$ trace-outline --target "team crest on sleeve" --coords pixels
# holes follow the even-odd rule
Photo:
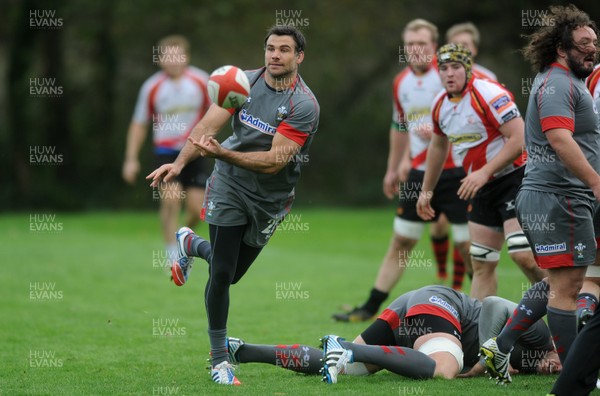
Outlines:
[[[277,108],[277,112],[276,117],[277,121],[283,121],[288,115],[288,111],[286,107],[284,106],[279,106],[281,107]]]
[[[512,102],[509,97],[505,94],[502,94],[492,99],[492,105],[496,110],[499,113],[508,108],[512,103]]]
[[[502,114],[502,119],[504,123],[505,123],[511,120],[520,116],[520,115],[517,109],[516,108],[512,110],[503,115]]]

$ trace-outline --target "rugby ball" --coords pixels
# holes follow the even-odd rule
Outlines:
[[[212,102],[225,109],[239,108],[243,105],[249,95],[250,89],[250,83],[244,71],[235,66],[227,65],[219,68],[212,72],[209,79],[208,86],[208,93]]]

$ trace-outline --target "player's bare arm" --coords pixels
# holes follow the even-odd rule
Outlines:
[[[435,216],[435,212],[431,206],[431,200],[433,196],[433,190],[437,184],[447,157],[450,144],[446,136],[434,134],[429,145],[426,160],[426,168],[423,181],[423,184],[416,207],[418,215],[426,221],[430,220]]]
[[[209,135],[204,135],[197,141],[190,140],[205,156],[219,159],[240,167],[261,173],[270,174],[275,174],[285,167],[288,163],[299,151],[301,147],[299,144],[279,133],[276,133],[273,139],[271,149],[267,151],[245,152],[232,151],[222,147],[214,137]]]
[[[139,153],[147,134],[147,125],[134,121],[132,121],[129,127],[127,138],[125,160],[123,165],[122,174],[125,181],[130,184],[133,184],[140,170]]]
[[[524,123],[522,117],[517,117],[500,126],[499,130],[506,139],[505,144],[498,154],[483,167],[471,173],[462,180],[462,184],[458,191],[459,198],[467,200],[473,198],[476,194],[489,180],[492,175],[514,162],[522,153],[522,149],[524,145]]]
[[[412,161],[410,151],[410,135],[406,132],[406,137],[402,138],[403,152],[402,157],[400,163],[398,167],[398,177],[400,182],[407,182],[409,173],[412,167]]]
[[[188,140],[175,161],[171,164],[164,164],[145,177],[152,180],[150,186],[155,187],[161,182],[168,182],[178,175],[188,162],[202,155],[193,142],[198,140],[206,135],[215,136],[230,118],[231,114],[226,110],[218,106],[213,104],[203,118],[193,129]]]
[[[569,171],[591,188],[596,199],[600,201],[600,176],[589,163],[577,143],[572,136],[572,132],[566,129],[560,128],[555,128],[544,132],[550,144],[557,154],[560,159]]]
[[[389,199],[391,199],[398,194],[398,186],[399,178],[398,169],[405,150],[408,148],[408,140],[407,133],[401,132],[393,128],[390,128],[389,136],[390,136],[389,142],[390,146],[389,149],[386,173],[383,180],[383,191],[385,196]]]

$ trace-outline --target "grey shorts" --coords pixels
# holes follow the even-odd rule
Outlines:
[[[264,247],[279,225],[291,209],[294,197],[292,196],[280,202],[266,202],[249,196],[242,191],[232,188],[213,175],[207,180],[205,197],[201,217],[205,221],[210,224],[220,226],[234,226],[247,225],[243,238],[243,242],[252,247]]]
[[[532,249],[536,261],[539,267],[544,269],[590,265],[594,263],[596,254],[596,245],[593,219],[594,205],[592,201],[539,191],[520,190],[516,199],[516,207],[517,217]]]

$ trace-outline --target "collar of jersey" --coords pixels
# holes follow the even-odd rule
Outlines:
[[[557,67],[562,69],[568,72],[571,70],[567,67],[563,65],[558,62],[554,62],[550,64],[550,67]]]

